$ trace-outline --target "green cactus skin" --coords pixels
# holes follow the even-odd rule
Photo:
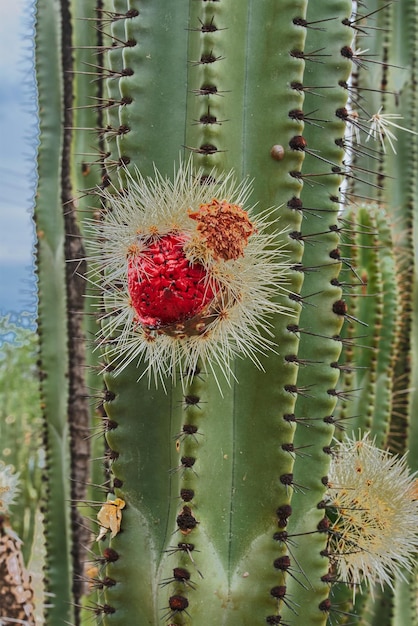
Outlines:
[[[62,36],[62,47],[63,87],[62,94],[63,136],[61,158],[61,198],[65,235],[65,276],[67,311],[68,377],[69,378],[67,416],[70,442],[71,527],[72,537],[71,555],[73,563],[72,592],[75,622],[79,623],[79,605],[83,591],[84,564],[86,557],[86,550],[90,537],[90,530],[84,525],[81,513],[75,504],[85,499],[87,492],[86,485],[89,471],[90,447],[89,432],[90,416],[90,408],[87,401],[88,394],[85,381],[85,368],[84,305],[86,281],[85,276],[84,246],[82,240],[71,178],[72,144],[71,124],[73,123],[72,109],[74,88],[72,84],[72,34],[70,4],[67,0],[61,3]]]
[[[403,580],[398,576],[395,582],[393,618],[392,622],[393,626],[416,626],[417,622],[417,573],[416,570],[411,573],[405,573],[405,580]]]
[[[416,405],[415,392],[410,389],[415,388],[416,372],[416,353],[413,348],[416,334],[414,330],[415,316],[414,308],[416,295],[415,285],[416,277],[416,260],[414,250],[414,235],[417,210],[417,183],[414,176],[409,177],[406,172],[417,161],[417,145],[416,136],[401,131],[397,134],[398,140],[396,144],[397,154],[388,154],[387,163],[387,173],[392,172],[396,162],[398,174],[395,181],[390,177],[385,181],[388,205],[393,208],[394,236],[398,254],[398,272],[402,275],[400,320],[398,327],[399,344],[395,367],[394,393],[404,399],[403,404],[393,416],[394,434],[391,444],[396,452],[402,453],[411,446],[416,446],[416,429],[415,420],[411,420],[415,406],[410,406],[413,401]],[[401,72],[402,83],[394,83],[401,95],[398,101],[389,101],[387,110],[404,116],[398,123],[416,134],[418,130],[417,91],[416,79],[417,65],[418,15],[415,3],[405,1],[402,14],[396,6],[392,7],[391,17],[395,30],[389,38],[388,46],[390,55],[396,59],[397,64],[407,69]],[[411,465],[414,469],[418,467],[415,454],[417,448],[411,447]],[[397,39],[401,28],[405,34],[402,40]],[[396,74],[391,80],[396,82]],[[409,435],[409,428],[413,429]]]
[[[44,508],[46,538],[48,545],[45,569],[46,587],[52,598],[51,604],[46,611],[46,623],[62,624],[73,619],[71,588],[72,582],[72,568],[70,558],[70,523],[68,502],[70,497],[70,477],[67,411],[68,387],[68,359],[66,317],[66,291],[64,251],[65,234],[61,205],[61,175],[60,168],[62,144],[61,63],[59,55],[50,60],[46,52],[54,41],[56,49],[60,50],[60,17],[56,3],[46,0],[38,2],[36,46],[39,52],[36,65],[37,78],[39,86],[39,107],[43,114],[40,121],[41,142],[38,155],[38,172],[39,178],[35,216],[38,238],[37,260],[38,286],[40,297],[38,320],[40,332],[40,356],[42,373],[41,392],[45,418],[44,429],[44,441],[46,452],[47,485]]]
[[[72,620],[78,621],[78,605],[82,593],[85,555],[85,550],[90,534],[83,526],[80,515],[74,503],[85,499],[89,452],[89,410],[84,379],[83,294],[86,281],[82,278],[84,254],[73,199],[73,187],[70,179],[72,82],[71,77],[71,22],[68,2],[62,2],[60,6],[47,2],[39,2],[37,10],[37,50],[36,71],[40,94],[39,100],[41,144],[38,155],[38,170],[39,178],[35,216],[38,233],[37,269],[39,278],[40,305],[39,310],[41,390],[44,413],[44,443],[46,451],[46,489],[44,506],[46,535],[49,548],[45,571],[46,589],[51,598],[47,611],[47,623],[57,624]],[[48,57],[51,36],[60,53],[50,64]],[[77,269],[73,263],[77,258]]]
[[[178,387],[167,397],[161,392],[150,392],[144,383],[136,383],[138,372],[123,374],[115,378],[107,377],[107,385],[116,398],[106,406],[110,418],[120,425],[108,433],[108,443],[119,455],[112,468],[117,481],[123,480],[123,486],[115,492],[128,503],[123,515],[123,530],[110,545],[121,555],[117,562],[108,565],[107,574],[121,583],[108,589],[105,598],[106,604],[116,609],[114,614],[103,616],[110,623],[124,623],[132,614],[157,623],[175,591],[172,584],[158,588],[158,581],[173,578],[173,567],[189,567],[197,589],[186,589],[190,604],[187,610],[194,622],[207,617],[209,597],[214,621],[221,623],[248,623],[254,619],[254,610],[261,620],[274,613],[277,602],[269,593],[278,577],[271,563],[280,552],[272,538],[275,528],[275,510],[290,500],[286,490],[271,474],[275,467],[288,474],[294,462],[290,453],[276,454],[281,441],[291,442],[293,426],[277,420],[277,405],[288,414],[293,412],[294,397],[281,387],[264,389],[267,374],[259,374],[251,364],[237,364],[236,376],[240,381],[238,392],[226,388],[222,398],[214,381],[204,371],[196,377],[184,397],[200,397],[197,406],[187,405]],[[262,101],[271,113],[271,127],[263,128],[261,163],[270,175],[270,183],[259,199],[261,209],[298,195],[300,183],[287,175],[288,169],[300,169],[304,154],[290,152],[281,164],[269,156],[274,139],[283,140],[301,132],[301,124],[277,113],[277,101],[259,87],[253,95],[247,85],[250,96],[260,101],[245,129],[241,128],[237,139],[244,135],[253,143],[260,141]],[[217,37],[216,56],[223,56],[229,37],[221,24],[234,24],[232,9],[218,6],[213,21],[219,29],[215,34],[189,30],[189,55],[186,47],[179,62],[180,72],[193,74],[191,95],[184,91],[190,102],[190,121],[200,118],[202,106],[207,111],[209,96],[193,92],[209,80],[207,67],[193,63],[205,53],[206,37]],[[147,140],[148,127],[142,132],[132,104],[120,109],[122,127],[135,127],[141,140],[132,141],[131,131],[117,138],[119,153],[151,174],[152,161],[170,172],[184,141],[184,129],[178,137],[168,134],[163,154],[150,151]],[[205,579],[201,578],[186,553],[170,553],[183,537],[176,528],[176,518],[184,508],[178,494],[185,488],[194,490],[196,495],[190,506],[199,522],[197,529],[184,539],[196,545],[192,557]],[[198,156],[201,164],[209,169],[216,165],[220,172],[232,166],[243,172],[241,148],[222,153],[222,141],[230,142],[228,122],[214,125],[220,154]],[[256,59],[260,45],[266,46],[264,57],[271,57],[271,73],[277,74],[278,57],[268,51],[277,48],[277,26],[271,23],[269,38],[257,38],[263,19],[262,14],[247,30],[255,36],[247,42],[241,36],[241,57],[247,48]],[[147,87],[147,67],[142,81],[142,67],[134,47],[124,50],[125,67],[135,67],[135,82],[129,76],[120,80],[120,95],[133,101],[136,94],[129,85],[143,85],[146,92],[156,88],[152,84]],[[167,21],[166,8],[159,6],[125,22],[124,40],[133,40],[141,27],[141,19],[151,21],[154,30]],[[284,363],[282,358],[268,357],[262,364],[284,383],[295,384],[296,368]],[[192,147],[216,142],[206,123],[185,127],[189,133],[186,143]],[[132,544],[138,543],[140,567],[145,569],[141,595],[131,589],[137,577],[132,575]],[[229,119],[229,111],[236,108],[235,99],[226,93],[218,95],[217,119]],[[281,77],[289,110],[302,108],[302,95],[286,86],[288,72]],[[218,64],[211,71],[210,78],[220,91],[227,90],[227,69]],[[293,26],[285,47],[301,49],[305,34],[303,28]],[[190,29],[208,23],[200,4],[191,4]],[[168,470],[178,467],[180,458],[193,453],[196,459],[196,470],[185,469],[169,474]],[[303,62],[299,59],[284,59],[296,82],[302,79]],[[283,344],[292,355],[297,352],[298,337],[282,329]],[[292,25],[291,18],[304,16],[304,5],[296,6],[287,5],[283,18]],[[300,229],[301,214],[286,207],[287,222],[295,231]],[[178,437],[185,422],[199,426],[196,436]],[[147,465],[134,469],[131,454],[137,456],[140,449],[153,451],[142,455]],[[266,493],[266,502],[259,504],[259,483],[276,486]],[[260,587],[264,596],[249,613],[249,596],[257,596]],[[249,458],[254,455],[254,437],[260,438],[259,455],[249,468]],[[300,262],[302,249],[298,243],[292,241],[295,262]],[[301,272],[294,272],[292,291],[300,290]],[[112,50],[109,54],[113,69],[122,67],[115,59],[117,52]],[[259,167],[257,162],[243,170],[251,176]],[[266,550],[271,554],[267,571],[262,556]],[[117,22],[112,33],[121,38],[121,22]],[[130,514],[140,520],[130,532]],[[109,94],[116,95],[115,81],[109,81]],[[243,102],[244,81],[242,76],[238,99]],[[273,458],[273,466],[265,466],[265,456]],[[181,443],[179,453],[175,448],[175,434]],[[136,397],[141,397],[141,416],[138,412]],[[235,114],[234,123],[242,126],[243,120]],[[188,6],[182,28],[188,25]],[[171,110],[171,98],[168,112],[160,114],[166,119]],[[154,523],[155,518],[163,520],[160,528]],[[148,29],[142,25],[142,42]],[[167,81],[159,77],[159,89]],[[277,97],[280,102],[280,84],[278,80]],[[167,165],[162,161],[172,151]],[[247,579],[246,566],[253,572]],[[275,431],[277,439],[266,435]],[[219,467],[214,468],[214,459],[218,459]],[[138,526],[144,529],[140,539]],[[291,302],[296,315],[298,306]],[[156,497],[164,489],[164,497]]]
[[[343,257],[350,255],[350,267],[346,272],[352,285],[347,296],[348,310],[353,319],[346,330],[345,336],[346,344],[342,358],[345,368],[343,379],[347,399],[338,406],[338,420],[348,419],[349,431],[370,432],[379,447],[386,447],[391,427],[391,416],[394,411],[393,387],[396,327],[399,310],[399,290],[396,280],[396,267],[387,215],[375,205],[367,205],[343,213],[343,219],[348,229],[355,223],[355,228],[344,234],[344,244],[341,248]]]
[[[417,622],[417,617],[416,600],[417,596],[416,579],[416,572],[410,573],[404,572],[405,580],[397,576],[394,582],[394,589],[390,589],[386,585],[382,590],[379,586],[375,591],[374,596],[361,594],[355,606],[354,614],[359,616],[359,624],[369,624],[372,626],[416,626]]]
[[[341,177],[335,167],[342,166],[343,150],[337,145],[344,135],[345,126],[337,112],[346,105],[346,91],[339,84],[347,80],[350,70],[349,63],[341,56],[341,49],[352,42],[352,29],[343,23],[350,17],[351,2],[322,2],[320,7],[308,5],[307,21],[335,19],[327,30],[326,40],[323,32],[309,28],[304,49],[327,56],[327,73],[322,73],[321,64],[307,58],[303,83],[306,87],[304,111],[319,110],[322,126],[306,125],[304,132],[308,151],[301,171],[305,178],[301,199],[305,208],[302,230],[304,246],[303,264],[306,273],[301,296],[302,309],[299,323],[301,338],[298,356],[300,363],[297,385],[299,390],[295,410],[296,419],[301,420],[296,430],[294,445],[307,455],[303,459],[296,458],[293,474],[296,487],[292,500],[292,511],[287,528],[290,535],[298,535],[290,556],[300,566],[309,581],[305,588],[293,578],[286,581],[289,595],[298,607],[282,607],[283,621],[291,623],[296,609],[299,623],[324,624],[333,606],[329,599],[329,586],[322,578],[328,575],[329,564],[326,556],[327,534],[321,531],[324,514],[321,504],[326,488],[329,463],[329,449],[334,431],[334,410],[338,397],[339,368],[335,366],[341,350],[339,337],[345,314],[345,302],[341,297],[341,289],[338,277],[340,271],[338,208],[339,189]],[[326,98],[321,98],[322,90],[326,91]]]
[[[73,89],[71,165],[70,170],[73,193],[77,196],[77,227],[84,236],[86,220],[94,218],[100,219],[100,202],[93,192],[102,183],[101,146],[91,128],[100,127],[103,105],[101,81],[92,82],[93,64],[100,64],[100,56],[92,58],[92,48],[85,43],[91,41],[93,27],[97,20],[96,4],[72,0],[70,7],[71,15],[76,17],[72,22],[73,70],[71,74]],[[81,596],[86,593],[86,547],[91,545],[92,520],[97,513],[97,508],[89,504],[103,501],[103,486],[108,480],[103,463],[105,444],[103,433],[103,412],[104,382],[97,376],[101,368],[98,351],[88,349],[78,363],[78,374],[84,379],[77,389],[85,388],[84,397],[91,396],[87,405],[83,404],[84,416],[87,410],[90,415],[90,428],[81,430],[84,446],[77,445],[78,450],[86,453],[84,441],[90,445],[90,457],[89,478],[82,476],[79,482],[85,492],[73,494],[75,503],[81,502],[72,521],[73,534],[77,537],[76,542],[80,547],[75,567],[79,572],[74,577],[76,583],[73,589],[74,602],[77,606],[76,623],[84,623],[92,618],[85,605],[90,606],[96,599],[92,589],[87,600]],[[84,301],[84,325],[78,334],[87,338],[87,345],[92,347],[97,329],[97,310],[100,294],[89,281],[84,281],[85,294]],[[77,273],[81,270],[79,259],[68,264],[72,272]],[[90,548],[95,555],[99,552],[96,545]],[[97,46],[101,34],[95,32]],[[83,236],[83,245],[87,247],[87,241]],[[81,252],[78,259],[84,256]]]
[[[130,76],[123,76],[118,80],[112,79],[108,81],[110,98],[114,93],[118,100],[126,99],[131,104],[121,105],[113,117],[118,116],[118,128],[128,130],[116,136],[115,141],[109,142],[114,160],[129,157],[132,165],[136,165],[142,173],[152,175],[152,162],[162,171],[171,172],[184,142],[184,131],[186,111],[187,49],[188,2],[182,1],[170,6],[160,3],[144,2],[138,7],[136,2],[126,2],[122,0],[114,3],[114,10],[123,14],[132,9],[137,8],[140,14],[132,19],[119,20],[112,25],[112,36],[124,42],[137,43],[108,52],[109,66],[114,69],[131,68],[134,73]],[[157,145],[161,145],[161,151],[155,150]],[[147,120],[152,119],[151,125]]]
[[[104,611],[103,622],[116,624],[131,619],[155,621],[162,610],[170,615],[169,600],[179,594],[188,599],[187,614],[173,613],[175,623],[191,623],[211,616],[216,623],[243,624],[287,614],[287,600],[276,597],[284,587],[285,574],[275,559],[285,555],[285,543],[274,541],[276,509],[288,505],[292,491],[292,470],[300,463],[279,446],[293,445],[294,423],[282,417],[293,415],[296,395],[303,414],[322,421],[334,408],[336,396],[327,392],[337,384],[338,368],[319,366],[314,373],[318,403],[313,414],[302,405],[295,358],[299,333],[286,329],[290,322],[297,324],[297,316],[276,322],[281,355],[263,360],[268,376],[281,381],[277,389],[264,385],[266,374],[258,374],[246,362],[236,364],[235,374],[241,385],[221,398],[213,382],[194,380],[200,394],[186,390],[186,397],[198,396],[200,406],[183,408],[177,388],[169,399],[135,382],[139,373],[128,371],[115,378],[108,374],[107,385],[116,398],[107,405],[108,416],[118,425],[108,433],[108,443],[116,456],[112,469],[117,481],[116,495],[128,502],[123,514],[123,531],[110,543],[120,557],[107,567],[107,574],[118,583],[106,590]],[[268,19],[273,6],[248,4],[249,26],[233,6],[192,4],[189,41],[189,84],[188,109],[191,119],[201,121],[187,129],[186,145],[196,153],[196,162],[206,168],[217,167],[219,172],[232,166],[236,171],[255,176],[255,194],[262,207],[279,202],[286,204],[280,212],[293,234],[301,231],[301,212],[294,203],[301,186],[301,176],[288,173],[302,171],[304,152],[292,139],[301,137],[302,125],[288,113],[302,108],[303,90],[289,86],[289,71],[294,77],[293,84],[302,83],[304,41],[307,29],[294,21],[304,17],[304,6],[285,6],[281,17],[287,29]],[[150,148],[149,127],[143,128],[143,110],[148,104],[133,106],[140,98],[137,90],[152,92],[155,83],[149,82],[146,61],[154,61],[147,38],[151,23],[158,27],[167,22],[166,9],[145,7],[139,17],[116,21],[111,31],[116,41],[130,41],[123,51],[110,50],[110,68],[121,72],[121,54],[125,68],[135,68],[134,75],[120,78],[118,95],[115,80],[109,81],[109,98],[127,98],[131,103],[120,108],[117,122],[113,110],[109,118],[110,125],[123,130],[109,146],[117,145],[118,157],[112,152],[111,163],[120,158],[148,172],[153,160],[159,168],[171,145],[168,136],[163,155]],[[329,457],[321,449],[330,445],[333,425],[316,423],[317,450],[310,457],[315,465],[310,492],[293,527],[315,535],[308,538],[315,547],[312,559],[303,558],[305,575],[311,587],[302,619],[324,624],[327,618],[324,602],[330,588],[319,578],[328,572],[328,561],[319,554],[326,546],[326,534],[315,533],[324,513],[316,507],[323,497]],[[316,268],[313,283],[323,300],[323,313],[316,332],[330,335],[329,341],[306,341],[305,358],[322,343],[318,353],[331,363],[337,361],[341,345],[331,337],[339,333],[344,316],[331,310],[341,296],[340,288],[329,283],[337,279],[340,263],[329,255],[339,246],[337,232],[317,235],[325,245],[313,248],[318,252],[307,256],[307,266]],[[162,589],[157,588],[155,555],[170,549],[177,516],[187,507],[200,523],[190,534],[196,551],[196,565],[205,579],[194,580],[196,590],[174,581],[166,587],[163,581],[174,578],[169,568],[185,566],[188,554],[176,561],[170,553],[157,563]],[[346,102],[346,91],[337,84],[348,77],[349,63],[340,57],[340,48],[352,40],[351,28],[342,25],[330,35],[330,47],[337,60],[333,69],[335,97],[329,99],[330,143],[320,153],[334,165],[340,164],[344,153],[333,142],[344,135],[344,124],[334,114]],[[323,177],[325,192],[304,194],[306,207],[322,207],[328,212],[327,227],[335,224],[339,204],[334,200],[342,177],[312,163],[308,165]],[[180,444],[180,455],[193,453],[196,464],[167,476],[167,469],[174,467],[169,444],[160,445],[163,432],[168,439],[181,432],[184,410],[191,414],[202,438],[185,437]],[[159,508],[167,499],[155,498],[163,487],[173,500],[186,487],[195,493],[190,505],[172,506],[163,518]],[[231,73],[226,58],[245,55],[250,59],[246,73]],[[263,72],[277,80],[277,101],[271,91],[272,80],[264,92],[257,83],[263,59]],[[338,15],[349,17],[350,3],[346,3],[324,9],[323,20]],[[269,156],[275,137],[284,144],[285,158],[279,165]],[[308,217],[301,235],[322,232],[325,221]],[[294,263],[300,263],[304,241],[288,237]],[[294,272],[294,292],[300,292],[302,271]],[[133,571],[133,531],[140,562]],[[143,583],[143,593],[130,588],[139,575]],[[311,519],[302,529],[305,503]],[[260,485],[272,485],[260,501]],[[208,84],[224,94],[205,93]],[[149,520],[164,520],[158,531]],[[132,461],[139,453],[143,459],[136,468]],[[279,84],[278,59],[285,84]],[[163,98],[158,115],[166,117]],[[246,150],[235,147],[245,137]],[[214,471],[213,460],[219,458],[220,467]],[[183,58],[179,61],[180,73],[186,65]],[[311,132],[313,150],[318,138]],[[133,483],[140,487],[137,495],[133,492]],[[118,3],[114,10],[127,12]],[[136,526],[143,527],[142,540]],[[243,92],[249,109],[243,107]],[[142,398],[139,410],[135,398]],[[135,40],[143,44],[138,51]],[[218,30],[203,27],[213,24]],[[159,76],[161,86],[167,83]]]

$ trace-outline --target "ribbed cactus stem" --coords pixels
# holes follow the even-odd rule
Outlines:
[[[61,57],[59,52],[50,60],[48,53],[52,42],[61,51],[61,17],[56,3],[42,0],[37,4],[37,50],[36,73],[39,86],[40,131],[42,138],[38,154],[38,172],[37,205],[35,211],[35,219],[38,237],[37,263],[39,302],[38,318],[40,336],[41,392],[44,415],[44,444],[46,452],[46,490],[43,507],[46,537],[48,548],[45,568],[46,588],[51,598],[47,611],[47,623],[62,624],[73,619],[73,608],[71,604],[72,568],[70,557],[71,535],[69,513],[70,483],[69,445],[67,415],[68,385],[68,366],[65,261],[64,247],[65,237],[64,222],[62,212],[62,180],[60,168],[62,145],[62,74]]]
[[[388,205],[393,215],[393,223],[395,250],[398,261],[398,274],[402,277],[400,281],[400,311],[397,328],[399,342],[395,361],[394,392],[398,398],[402,398],[393,414],[394,434],[391,444],[396,452],[402,452],[409,448],[411,467],[416,468],[416,453],[417,437],[415,421],[410,418],[415,414],[416,398],[416,360],[415,356],[416,332],[416,256],[414,251],[416,246],[417,183],[415,175],[410,175],[418,158],[416,135],[418,130],[417,88],[418,14],[416,3],[405,0],[401,12],[395,4],[391,8],[391,28],[388,34],[389,55],[394,57],[402,69],[398,71],[392,70],[390,74],[390,84],[401,94],[399,98],[388,98],[386,112],[402,116],[396,123],[411,132],[394,129],[397,139],[395,143],[396,153],[389,152],[386,161],[386,171],[388,175],[385,184]],[[397,171],[397,177],[392,176],[393,171]],[[399,32],[403,32],[404,36],[399,38]]]
[[[175,621],[209,619],[218,623],[252,623],[255,615],[264,621],[276,614],[277,601],[271,593],[279,578],[273,562],[283,551],[273,537],[277,518],[286,519],[290,492],[287,486],[277,480],[277,474],[290,474],[294,456],[280,444],[290,446],[295,425],[280,419],[278,413],[292,414],[295,398],[285,387],[295,384],[296,368],[280,357],[261,358],[267,373],[258,373],[252,364],[238,362],[234,372],[239,382],[234,392],[223,386],[223,397],[204,365],[182,393],[178,387],[170,399],[147,389],[144,382],[132,384],[139,374],[134,370],[106,379],[115,398],[107,407],[110,418],[119,425],[108,433],[108,441],[117,456],[113,463],[117,495],[126,500],[121,533],[111,543],[121,557],[106,570],[120,584],[106,590],[105,600],[116,612],[103,617],[111,623],[126,619],[127,611],[153,619],[164,611]],[[302,82],[304,61],[288,53],[302,48],[306,30],[295,23],[305,15],[305,3],[285,5],[282,16],[285,29],[278,22],[267,19],[274,5],[247,9],[252,21],[248,25],[244,10],[224,5],[192,3],[189,25],[189,54],[178,65],[190,74],[190,86],[186,145],[194,150],[197,162],[209,170],[216,165],[220,176],[231,167],[255,177],[253,198],[262,208],[286,204],[275,212],[284,220],[277,223],[299,231],[302,215],[296,204],[301,182],[287,173],[301,168],[304,153],[286,148],[293,135],[301,133],[302,123],[292,111],[301,111],[304,95],[288,86],[289,72],[294,82]],[[109,52],[112,69],[134,68],[135,81],[129,75],[120,79],[120,94],[134,102],[119,109],[123,129],[132,129],[116,138],[121,157],[129,157],[128,167],[138,165],[147,173],[153,160],[160,168],[177,139],[170,131],[162,155],[145,140],[150,129],[143,129],[139,97],[132,91],[147,82],[147,62],[156,58],[145,59],[147,23],[161,24],[160,7],[124,21],[124,41],[139,39],[136,33],[141,32],[143,47],[131,45],[124,48],[123,65],[116,49]],[[146,600],[123,602],[137,566],[125,548],[132,540],[130,522],[141,502],[143,539],[136,539],[148,568],[143,581]],[[295,356],[299,337],[287,330],[285,322],[297,321],[298,305],[291,298],[286,303],[295,315],[275,320],[275,331],[282,349]],[[150,460],[132,477],[132,460],[138,449],[153,449]],[[162,489],[171,489],[170,505],[165,515],[160,514],[155,480]],[[298,242],[289,241],[288,248],[295,265],[300,261],[302,251]],[[193,582],[190,587],[173,575],[173,568],[187,569]],[[303,274],[295,269],[288,289],[299,292]],[[232,72],[233,58],[249,57],[248,75],[238,61],[239,72]],[[157,554],[164,556],[159,569],[160,586],[151,563]],[[257,76],[266,69],[270,79],[261,90]],[[113,25],[113,35],[122,38],[122,19]],[[241,147],[241,137],[253,148],[250,159]],[[269,376],[284,382],[276,387],[265,384]],[[161,529],[146,521],[150,514],[162,524]],[[260,499],[260,484],[273,486]],[[136,397],[141,397],[142,418],[138,413]],[[244,115],[246,97],[253,113]],[[109,93],[115,94],[115,82],[109,81]],[[284,159],[276,146],[284,143]],[[164,433],[167,443],[156,444]],[[159,98],[162,116],[165,100]],[[139,485],[139,494],[133,494],[134,485]],[[160,88],[167,83],[160,75]],[[176,152],[185,141],[179,139]],[[143,82],[137,78],[144,71]]]
[[[306,53],[319,50],[318,54],[327,55],[327,73],[323,73],[314,56],[307,64],[303,82],[306,92],[304,111],[318,110],[318,114],[326,128],[326,133],[321,124],[305,126],[304,135],[306,156],[301,173],[304,181],[304,187],[301,197],[304,214],[301,231],[297,236],[304,251],[302,262],[306,275],[302,292],[300,321],[297,330],[301,336],[299,351],[299,372],[296,391],[297,399],[294,413],[297,426],[294,442],[296,450],[301,450],[302,457],[296,456],[292,479],[294,492],[291,502],[292,512],[286,529],[290,536],[297,535],[293,541],[290,555],[295,567],[299,564],[309,582],[305,587],[289,576],[286,582],[289,598],[294,598],[299,606],[285,605],[282,611],[284,621],[292,621],[296,610],[300,623],[325,624],[332,606],[329,596],[329,586],[324,577],[328,576],[327,543],[327,523],[321,503],[326,489],[332,437],[334,430],[334,410],[338,397],[339,368],[337,364],[341,349],[340,333],[347,306],[342,298],[339,278],[340,265],[338,212],[339,208],[342,163],[344,153],[340,145],[346,128],[338,113],[346,106],[347,94],[341,84],[347,80],[351,67],[341,54],[342,48],[351,44],[352,30],[343,22],[350,18],[351,2],[336,2],[324,2],[311,13],[308,8],[307,21],[336,18],[326,26],[326,41],[320,30],[308,29],[305,45]],[[302,139],[294,138],[293,149],[304,146]],[[322,98],[322,90],[326,92],[326,97]]]
[[[341,248],[343,258],[350,254],[350,265],[346,273],[352,286],[347,296],[347,304],[350,317],[344,336],[346,341],[342,357],[345,369],[342,379],[345,398],[338,408],[338,419],[347,421],[353,431],[369,432],[376,437],[376,444],[384,448],[389,434],[391,414],[395,409],[392,405],[393,375],[397,318],[399,314],[398,289],[395,278],[396,270],[387,213],[375,206],[369,205],[347,210],[343,215],[343,225],[355,224],[355,229],[344,233],[344,242]]]

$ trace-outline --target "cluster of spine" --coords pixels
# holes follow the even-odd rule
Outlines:
[[[347,22],[350,18],[351,2],[325,3],[319,7],[308,6],[307,21],[326,19],[334,15],[339,15],[332,27],[327,29],[326,46],[323,41],[321,31],[316,28],[308,29],[305,46],[312,54],[305,55],[306,63],[303,84],[293,86],[305,92],[304,111],[320,111],[320,120],[305,123],[304,138],[295,138],[291,149],[304,150],[306,155],[301,172],[294,172],[304,183],[299,204],[304,216],[301,232],[291,234],[304,248],[302,267],[305,277],[300,299],[301,311],[299,324],[291,329],[301,336],[298,355],[299,372],[294,392],[297,398],[293,417],[297,425],[294,441],[295,448],[307,456],[296,460],[292,478],[294,489],[292,501],[292,514],[288,521],[286,538],[297,537],[291,554],[309,580],[304,586],[294,578],[288,579],[287,587],[290,597],[298,597],[298,606],[287,605],[283,611],[283,619],[290,622],[296,612],[300,622],[323,623],[334,608],[329,596],[330,584],[333,580],[328,561],[328,518],[324,515],[323,500],[327,484],[332,439],[336,420],[334,410],[340,395],[338,384],[340,371],[339,358],[342,343],[340,334],[347,312],[347,305],[343,298],[339,274],[341,266],[339,208],[342,201],[340,189],[346,169],[343,165],[344,151],[341,146],[345,133],[345,125],[338,114],[346,103],[347,94],[341,84],[347,80],[351,69],[341,50],[351,44],[353,33]],[[323,73],[322,56],[327,59],[327,73]]]

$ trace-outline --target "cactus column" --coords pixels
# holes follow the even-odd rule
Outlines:
[[[259,372],[249,360],[235,362],[233,386],[222,385],[222,395],[208,367],[201,366],[187,386],[154,391],[132,365],[119,374],[106,373],[111,400],[106,403],[110,429],[107,436],[112,452],[115,495],[125,501],[121,531],[103,551],[110,581],[99,609],[105,623],[157,623],[162,614],[173,623],[192,623],[207,619],[226,624],[263,622],[278,623],[288,607],[287,546],[277,535],[277,522],[283,529],[291,515],[297,465],[303,478],[306,458],[294,457],[293,438],[299,419],[294,407],[316,370],[308,367],[304,383],[298,383],[298,344],[305,339],[297,323],[304,300],[299,296],[304,276],[306,293],[330,291],[318,317],[338,334],[344,315],[331,307],[341,299],[338,285],[326,286],[338,276],[339,259],[331,256],[338,244],[337,232],[317,236],[318,224],[301,224],[315,210],[328,212],[327,229],[335,224],[340,176],[330,170],[340,165],[343,155],[332,143],[343,135],[344,126],[334,112],[345,104],[346,92],[337,84],[348,77],[348,64],[337,55],[343,45],[351,42],[351,30],[346,25],[330,30],[330,53],[336,56],[334,80],[336,98],[329,104],[329,147],[322,148],[323,128],[312,139],[312,150],[318,141],[325,161],[320,161],[323,195],[306,193],[303,202],[299,197],[304,175],[303,103],[305,92],[305,39],[310,33],[305,3],[283,3],[278,17],[276,3],[183,2],[173,8],[144,2],[139,5],[115,3],[111,26],[106,18],[102,27],[110,35],[105,76],[107,98],[120,106],[111,106],[104,132],[109,154],[104,162],[116,188],[115,166],[126,165],[135,178],[135,165],[143,175],[153,175],[153,164],[169,177],[184,145],[193,155],[197,166],[221,179],[232,167],[238,176],[254,177],[252,201],[262,210],[274,206],[277,227],[289,230],[282,238],[290,261],[288,297],[276,293],[291,314],[275,317],[273,329],[280,355],[259,356],[265,372]],[[321,448],[329,445],[333,426],[317,424],[316,482],[314,508],[321,499],[328,460]],[[327,572],[327,560],[319,555],[327,536],[311,539],[319,557],[304,568],[309,582]],[[303,263],[304,237],[312,235],[329,243],[317,246],[320,256]],[[327,586],[323,583],[307,619],[326,622],[326,611],[317,607],[327,596]],[[319,367],[326,391],[312,390],[320,395],[335,387],[338,369]],[[349,17],[350,2],[325,9],[321,19]],[[330,338],[322,340],[329,362],[338,360],[339,343]],[[312,415],[303,408],[300,420],[329,415],[336,396],[329,396],[328,404]],[[313,512],[308,532],[316,528],[322,513]],[[311,288],[308,264],[316,270]]]
[[[49,619],[61,624],[73,617],[71,589],[72,568],[70,562],[70,525],[68,503],[70,495],[69,484],[69,453],[67,411],[68,389],[68,358],[66,316],[65,262],[64,247],[65,236],[63,218],[61,210],[62,194],[62,180],[60,167],[62,146],[62,70],[60,54],[55,55],[53,64],[46,55],[47,48],[53,41],[57,50],[61,49],[61,20],[56,4],[47,0],[37,4],[37,35],[36,44],[39,51],[37,66],[37,81],[44,88],[40,90],[39,108],[43,113],[40,124],[42,140],[38,156],[38,173],[39,179],[35,217],[38,237],[37,263],[39,298],[39,318],[42,401],[45,413],[44,441],[47,454],[47,488],[44,508],[46,533],[49,548],[46,566],[46,576],[48,589],[57,604],[48,609]]]

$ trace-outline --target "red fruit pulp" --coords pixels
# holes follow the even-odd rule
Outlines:
[[[141,252],[130,257],[128,263],[128,288],[132,303],[140,323],[148,327],[158,327],[182,322],[199,314],[214,297],[214,292],[206,281],[207,273],[203,266],[197,263],[191,264],[187,259],[183,250],[183,246],[186,241],[184,236],[173,234],[167,234],[154,240]]]

